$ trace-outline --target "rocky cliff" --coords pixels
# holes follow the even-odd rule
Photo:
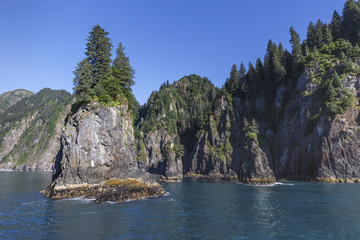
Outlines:
[[[152,197],[165,194],[160,185],[158,185],[152,176],[143,169],[138,168],[135,152],[135,142],[132,118],[129,112],[127,103],[119,106],[111,107],[102,107],[97,102],[93,102],[83,106],[78,110],[69,118],[61,138],[61,147],[57,156],[53,176],[53,181],[50,187],[42,192],[51,198],[64,198],[85,196],[97,198],[97,201],[124,201],[130,199],[136,199],[144,197]]]
[[[208,116],[213,102],[217,94],[218,90],[208,79],[195,75],[190,75],[180,79],[172,84],[164,83],[158,92],[153,92],[148,101],[141,109],[136,126],[137,132],[137,141],[138,145],[137,150],[137,155],[142,167],[153,173],[161,174],[168,178],[182,178],[184,171],[184,163],[183,159],[192,149],[196,141],[196,134],[200,129],[208,120]]]
[[[295,90],[282,85],[277,90],[277,99],[280,104],[273,108],[271,114],[274,122],[258,114],[251,114],[250,106],[254,106],[254,111],[259,113],[264,112],[263,106],[265,105],[260,96],[255,100],[263,104],[252,104],[249,99],[239,98],[229,99],[222,97],[215,102],[207,131],[201,135],[193,152],[185,158],[185,174],[192,175],[200,174],[232,179],[236,178],[244,182],[258,184],[271,182],[277,179],[325,181],[332,182],[359,182],[360,174],[359,167],[360,145],[358,100],[354,96],[358,96],[359,86],[359,77],[355,75],[344,75],[340,85],[337,89],[337,99],[333,101],[343,102],[349,90],[353,102],[340,112],[335,113],[329,110],[322,110],[331,105],[325,99],[320,86],[314,87],[314,80],[304,73],[295,83],[289,83],[289,86],[296,86]],[[286,91],[291,91],[291,97],[286,99]]]

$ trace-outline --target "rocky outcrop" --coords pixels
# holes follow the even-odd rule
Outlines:
[[[135,153],[135,141],[132,121],[127,104],[113,107],[101,107],[98,103],[94,102],[81,108],[69,118],[61,139],[61,147],[56,161],[53,178],[53,182],[43,193],[52,198],[65,198],[83,196],[93,198],[97,198],[97,201],[123,201],[129,199],[138,199],[138,198],[159,196],[165,193],[160,186],[154,181],[154,177],[138,166]],[[132,182],[128,179],[137,179]],[[109,181],[114,178],[119,180]]]
[[[250,134],[247,129],[244,129],[244,117],[246,116],[244,111],[246,103],[242,102],[241,99],[235,99],[231,102],[225,97],[221,97],[216,102],[213,109],[213,114],[210,118],[208,131],[202,135],[192,153],[185,159],[186,163],[186,167],[185,171],[187,176],[202,175],[206,177],[210,176],[212,177],[240,181],[250,184],[266,184],[275,182],[275,177],[273,173],[271,161],[268,160],[268,156],[261,148],[258,142],[256,133]]]
[[[147,157],[146,168],[149,172],[163,175],[167,177],[182,177],[183,173],[183,168],[182,161],[181,157],[176,155],[174,148],[175,139],[176,135],[169,135],[164,129],[160,129],[153,132],[148,133],[144,138],[144,142],[146,147]]]
[[[127,179],[111,179],[104,181],[98,184],[79,184],[63,186],[55,186],[51,185],[47,188],[40,192],[50,198],[57,199],[63,199],[81,197],[92,199],[96,202],[103,202],[107,201],[116,202],[122,202],[132,200],[162,196],[162,195],[167,194],[157,182],[145,182],[142,180],[129,178]]]

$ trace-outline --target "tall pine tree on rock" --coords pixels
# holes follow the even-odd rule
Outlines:
[[[74,72],[74,93],[77,99],[77,104],[84,104],[94,100],[99,101],[104,104],[116,104],[127,100],[131,109],[137,103],[131,91],[131,86],[134,85],[134,70],[129,63],[129,59],[124,52],[124,48],[120,42],[114,61],[111,60],[111,53],[112,45],[106,31],[98,25],[93,27],[87,40],[85,56],[88,56],[80,62]]]
[[[111,65],[111,51],[112,45],[109,37],[107,37],[108,33],[99,25],[93,26],[93,28],[87,41],[88,41],[86,50],[85,54],[87,55],[87,59],[91,66],[91,77],[94,85],[97,83],[102,81],[108,77],[109,72]]]

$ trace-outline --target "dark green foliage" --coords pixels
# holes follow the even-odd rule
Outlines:
[[[360,3],[357,1],[351,0],[347,0],[345,3],[343,10],[343,14],[342,19],[343,17],[342,26],[343,38],[345,38],[349,40],[352,44],[359,44],[360,42],[360,34],[359,36],[360,30]]]
[[[332,34],[333,40],[338,40],[336,39],[341,38],[343,37],[342,28],[342,19],[338,12],[335,10],[334,10],[331,23],[330,24],[330,29]]]
[[[99,24],[93,27],[87,40],[87,46],[85,54],[86,54],[88,63],[91,65],[90,72],[92,83],[94,86],[98,82],[105,80],[109,73],[111,61],[111,51],[112,45],[109,38],[107,36],[109,33],[104,30]]]
[[[116,105],[122,102],[127,102],[131,111],[135,114],[138,104],[132,93],[131,86],[134,85],[134,70],[131,66],[128,58],[124,52],[124,48],[121,43],[119,45],[116,51],[116,56],[113,62],[111,60],[111,51],[112,45],[109,38],[107,37],[108,33],[97,24],[92,30],[88,39],[87,48],[85,53],[87,57],[80,62],[74,72],[74,91],[77,101],[76,105],[78,106],[93,101],[98,101],[104,105]]]
[[[337,88],[341,87],[341,80],[337,72],[335,70],[332,79],[333,77],[333,84],[335,88]]]
[[[129,88],[134,85],[134,75],[135,71],[130,64],[129,58],[126,55],[124,51],[126,49],[122,45],[120,42],[116,51],[116,56],[113,62],[113,66],[117,71],[112,73],[113,76],[117,77],[120,81],[121,84],[124,88],[132,90]]]
[[[263,87],[264,75],[264,68],[262,63],[260,59],[258,57],[256,63],[255,68],[256,80],[258,84],[260,87],[261,88]]]
[[[281,50],[277,45],[270,40],[269,40],[266,54],[264,64],[265,75],[264,82],[264,93],[266,101],[270,104],[274,102],[276,92],[276,88],[284,81],[286,73],[286,68],[282,65],[281,60],[280,50]]]
[[[74,72],[75,77],[73,81],[74,85],[74,92],[76,97],[79,102],[86,103],[90,102],[95,95],[94,90],[91,86],[92,86],[91,73],[91,66],[87,59],[85,59],[78,63],[78,64],[75,71]]]
[[[360,49],[357,45],[353,46],[349,41],[343,39],[339,39],[335,42],[332,42],[328,44],[323,46],[319,51],[316,50],[310,53],[305,59],[305,64],[307,67],[319,66],[315,77],[320,80],[326,71],[331,69],[333,65],[336,65],[337,72],[341,74],[348,73],[356,69],[354,63],[360,56]]]
[[[296,71],[301,69],[301,67],[303,57],[300,40],[300,38],[297,32],[291,26],[290,31],[290,33],[291,37],[290,42],[292,46],[292,51],[293,65]]]
[[[249,68],[246,76],[246,80],[247,80],[249,88],[248,91],[250,97],[254,97],[256,93],[260,87],[260,80],[257,75],[256,71],[251,62],[249,64]]]
[[[252,119],[251,123],[248,122],[246,118],[244,118],[243,121],[243,131],[246,139],[245,148],[248,148],[253,141],[259,144],[258,141],[258,133],[259,135],[258,125],[255,119]]]
[[[228,92],[234,95],[237,94],[240,88],[240,74],[238,70],[236,65],[234,64],[231,69],[230,74],[230,79],[229,77],[225,83],[225,87]]]
[[[184,145],[181,144],[181,141],[179,136],[177,134],[177,138],[176,136],[173,149],[176,155],[176,156],[180,157],[184,156]]]
[[[245,98],[248,90],[248,82],[246,80],[246,69],[242,61],[240,65],[239,76],[239,91],[237,95],[238,96],[242,98]]]

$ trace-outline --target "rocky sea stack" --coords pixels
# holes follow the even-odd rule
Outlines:
[[[61,147],[56,160],[53,176],[53,181],[49,187],[42,191],[46,196],[57,199],[79,197],[96,198],[96,201],[125,201],[131,199],[136,199],[160,196],[165,194],[165,192],[152,176],[143,169],[138,168],[135,156],[135,151],[134,147],[135,141],[132,121],[127,104],[113,107],[101,107],[98,103],[94,102],[83,106],[74,114],[69,118],[61,138]]]

